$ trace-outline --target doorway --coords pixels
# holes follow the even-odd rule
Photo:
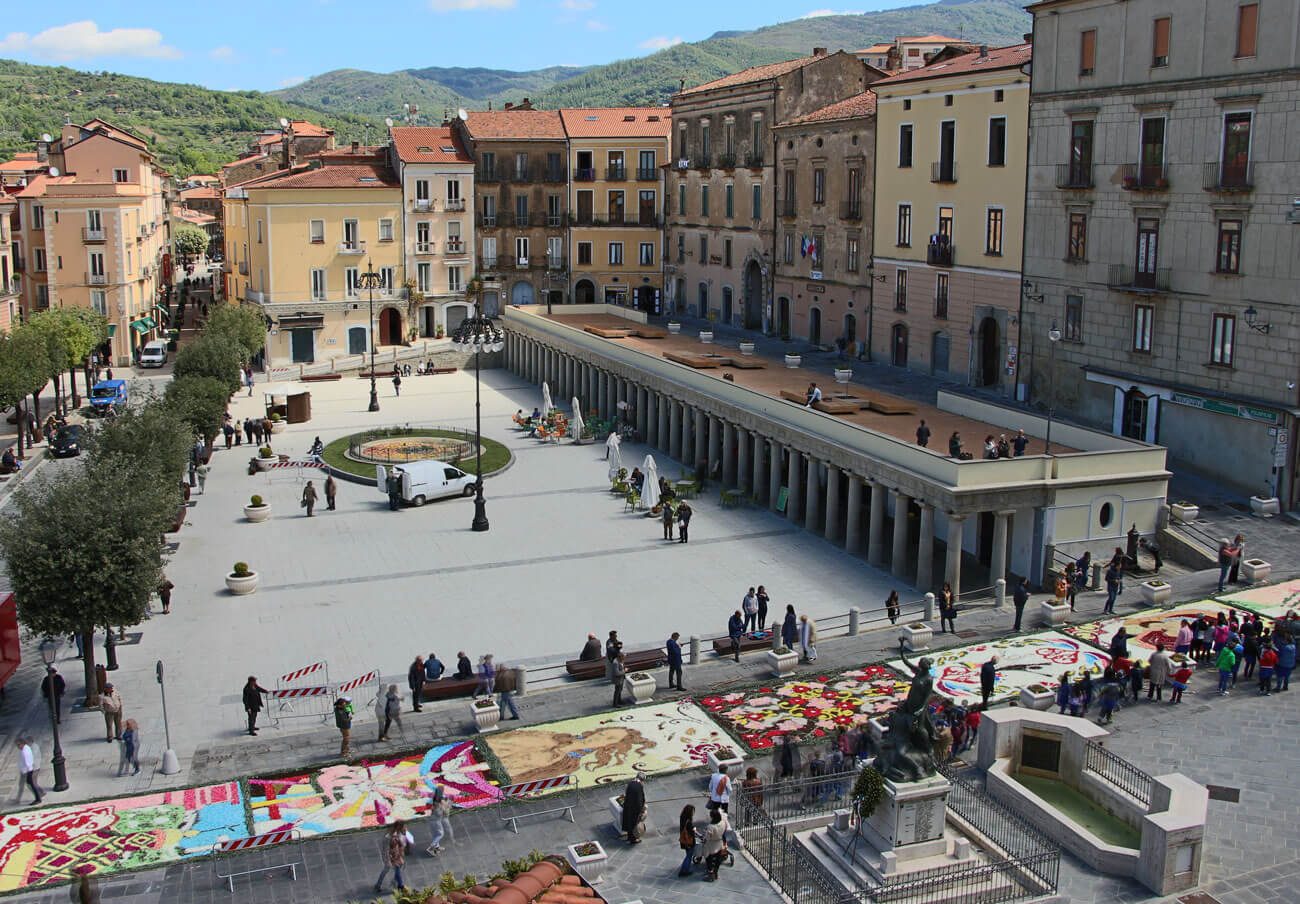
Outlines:
[[[364,354],[368,351],[368,332],[366,328],[358,326],[356,327],[350,327],[348,331],[348,353],[351,355]]]
[[[660,313],[658,303],[658,291],[655,287],[647,285],[642,285],[636,289],[636,309],[647,314],[656,315]]]
[[[575,287],[575,303],[581,305],[595,303],[595,288],[592,282],[584,279],[578,282]]]
[[[732,323],[733,309],[733,289],[729,286],[724,286],[722,290],[722,299],[721,322],[729,327]]]
[[[821,313],[819,307],[811,307],[809,313],[809,329],[808,338],[810,343],[814,345],[821,345]]]
[[[946,374],[950,368],[950,337],[945,331],[936,331],[932,337],[931,368],[933,375]]]
[[[424,338],[432,338],[436,336],[436,311],[435,307],[431,305],[420,307],[419,316],[420,330],[420,336]]]
[[[979,330],[980,364],[978,376],[980,385],[985,387],[998,385],[1001,359],[1001,345],[998,325],[996,319],[990,316],[982,321]]]
[[[531,284],[523,281],[519,281],[514,284],[511,291],[511,304],[517,306],[534,304],[534,299],[533,288]]]
[[[856,345],[857,341],[856,336],[856,319],[854,315],[848,313],[843,320],[843,327],[842,336],[845,344],[846,354],[856,357],[857,351]]]
[[[469,309],[468,305],[460,304],[449,304],[444,309],[444,317],[446,334],[449,336],[459,327],[469,314]]]
[[[744,284],[743,325],[745,329],[755,330],[761,328],[762,322],[762,275],[761,268],[757,261],[751,260],[745,267]]]
[[[494,291],[484,291],[481,303],[483,315],[489,318],[494,318],[500,316],[500,297],[498,292]]]
[[[779,337],[788,341],[790,334],[790,300],[786,297],[778,298],[776,332]]]
[[[908,327],[903,324],[895,324],[891,330],[891,364],[896,367],[906,367],[908,359]]]
[[[291,359],[293,363],[314,363],[314,330],[308,328],[290,329],[291,351]]]
[[[1123,407],[1121,423],[1121,433],[1125,437],[1146,442],[1148,435],[1149,411],[1149,396],[1133,386],[1123,394]]]
[[[396,308],[386,307],[379,314],[379,345],[396,345],[402,342],[402,321],[400,313]]]
[[[995,514],[991,511],[982,511],[978,517],[976,553],[978,562],[986,566],[992,567],[992,554]]]

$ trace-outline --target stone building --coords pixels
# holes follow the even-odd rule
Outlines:
[[[847,353],[856,358],[867,347],[871,305],[872,204],[874,177],[876,96],[868,90],[774,127],[777,178],[785,183],[790,172],[799,198],[786,198],[779,217],[775,271],[776,333],[806,338],[810,343],[831,345],[843,340]]]
[[[14,245],[12,231],[12,223],[17,206],[17,201],[0,191],[0,331],[7,332],[20,320],[20,295],[21,281],[13,253]]]
[[[1048,0],[1031,5],[1037,60],[1033,71],[1021,377],[1034,401],[1116,433],[1169,447],[1172,460],[1251,494],[1278,495],[1289,509],[1300,502],[1293,437],[1300,382],[1295,346],[1300,334],[1296,287],[1300,274],[1300,147],[1294,131],[1300,95],[1300,55],[1295,35],[1300,3],[1179,0]]]
[[[305,120],[288,120],[278,129],[267,130],[250,143],[247,153],[221,168],[219,178],[222,185],[229,186],[300,164],[312,157],[335,148],[335,132]]]

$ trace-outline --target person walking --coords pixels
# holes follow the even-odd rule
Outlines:
[[[981,665],[980,674],[981,702],[984,707],[988,707],[989,699],[994,691],[996,681],[998,656],[994,655]]]
[[[955,595],[950,583],[946,581],[941,588],[940,599],[941,633],[950,632],[955,633],[955,620],[957,609]]]
[[[243,373],[244,381],[248,391],[247,396],[252,398],[254,383],[253,372],[251,366],[246,365],[243,369]]]
[[[336,509],[337,484],[333,475],[331,474],[327,476],[324,486],[324,490],[327,503],[327,509],[334,512]]]
[[[493,693],[496,677],[496,673],[492,654],[485,654],[480,658],[478,678],[480,679],[474,695],[479,696],[490,697]]]
[[[763,585],[759,585],[756,592],[757,612],[757,628],[760,632],[766,630],[770,598]]]
[[[785,648],[789,650],[795,650],[798,637],[798,623],[793,605],[789,603],[786,608],[786,612],[781,630],[782,643]]]
[[[346,760],[350,755],[350,741],[354,709],[349,696],[340,696],[334,703],[333,711],[336,725],[341,735],[340,758]]]
[[[1279,657],[1271,644],[1266,637],[1261,643],[1261,651],[1259,656],[1258,683],[1259,693],[1267,696],[1271,695],[1275,668]]]
[[[308,480],[302,493],[301,504],[306,510],[307,517],[312,517],[315,504],[317,500],[317,492],[311,480]]]
[[[378,741],[387,741],[390,729],[395,722],[398,727],[399,731],[404,737],[404,729],[401,722],[401,706],[400,695],[397,684],[390,684],[386,694],[381,702],[382,707],[383,727],[378,737]]]
[[[629,845],[639,844],[641,840],[640,836],[644,829],[644,822],[647,808],[642,775],[638,770],[628,783],[623,796],[621,827],[626,836]]]
[[[1259,644],[1256,635],[1252,632],[1245,634],[1242,640],[1242,652],[1241,657],[1244,664],[1244,676],[1248,681],[1252,678],[1259,655]]]
[[[221,427],[226,449],[229,450],[233,447],[233,443],[235,431],[233,424],[229,419],[229,414]]]
[[[694,854],[697,842],[694,822],[695,808],[693,804],[687,804],[682,809],[679,815],[679,847],[685,854],[677,872],[678,877],[688,877],[692,874]]]
[[[740,663],[740,653],[741,639],[744,633],[743,620],[741,610],[734,610],[733,614],[728,621],[727,628],[731,651],[734,657],[735,663]]]
[[[663,539],[670,541],[674,539],[673,532],[673,528],[675,520],[675,514],[672,507],[666,503],[661,503],[661,521],[663,529]]]
[[[754,587],[750,587],[742,602],[742,610],[744,618],[744,631],[747,633],[757,630],[757,610],[758,612],[757,600]]]
[[[425,676],[424,660],[418,654],[408,668],[408,687],[411,691],[413,706],[413,712],[421,712],[422,693]]]
[[[170,614],[171,600],[171,593],[175,586],[168,578],[164,575],[157,591],[159,596],[162,608],[162,614]]]
[[[892,626],[895,625],[900,614],[900,605],[899,596],[897,590],[891,590],[885,604],[886,614]]]
[[[395,397],[400,397],[400,392],[402,381],[400,370],[395,366],[393,372],[392,381],[395,391]]]
[[[253,426],[253,422],[251,418],[246,418],[243,423],[242,427],[248,444],[251,446],[254,440]]]
[[[623,706],[623,693],[624,681],[627,675],[624,654],[620,651],[612,661],[611,679],[614,687],[612,706]]]
[[[110,743],[115,740],[121,740],[123,705],[123,700],[112,683],[105,685],[104,691],[100,696],[100,708],[103,715],[106,729],[106,742]]]
[[[1107,592],[1107,598],[1103,610],[1103,614],[1113,614],[1116,601],[1118,596],[1121,591],[1122,573],[1120,565],[1113,561],[1106,570],[1105,577]]]
[[[721,809],[713,809],[710,814],[710,825],[706,828],[702,842],[701,853],[705,860],[706,872],[703,880],[712,882],[718,879],[718,871],[727,854],[725,840],[729,824]]]
[[[1028,578],[1021,578],[1013,591],[1013,604],[1015,616],[1013,631],[1021,631],[1024,611],[1030,596]]]
[[[407,851],[414,843],[414,838],[407,832],[404,821],[398,820],[392,824],[382,837],[380,848],[382,868],[374,887],[375,894],[382,893],[383,883],[391,869],[393,875],[393,889],[405,889],[403,871]]]
[[[262,697],[270,695],[268,691],[260,686],[255,676],[249,676],[247,682],[242,691],[242,701],[247,717],[247,734],[256,735],[258,731],[256,725],[258,715],[264,705]]]
[[[682,651],[679,641],[679,632],[673,632],[667,641],[665,646],[667,653],[668,675],[668,687],[672,689],[685,690],[682,683],[683,667]],[[677,681],[674,685],[674,676]]]
[[[121,741],[121,749],[118,776],[122,776],[125,772],[127,767],[131,767],[133,776],[139,774],[140,768],[138,759],[139,741],[139,728],[137,722],[133,719],[127,719],[124,724]]]
[[[1233,668],[1236,663],[1236,655],[1232,648],[1225,645],[1219,651],[1216,661],[1216,666],[1219,676],[1218,690],[1220,696],[1227,696],[1231,685]]]
[[[814,662],[819,656],[816,648],[817,634],[816,623],[805,613],[800,617],[799,638],[802,656],[805,662]]]
[[[728,773],[728,766],[720,763],[716,773],[709,778],[708,801],[707,807],[711,810],[717,810],[728,811],[731,792],[731,779]]]
[[[514,695],[517,690],[517,669],[502,666],[496,670],[494,684],[500,718],[504,719],[506,710],[510,709],[510,720],[519,720],[520,718],[514,699]]]
[[[33,805],[38,805],[42,803],[44,793],[39,784],[37,775],[39,768],[38,755],[32,744],[31,739],[24,735],[20,735],[17,739],[19,769],[22,781],[26,784],[34,796]]]
[[[200,494],[205,494],[206,490],[206,480],[210,472],[210,467],[206,464],[198,464],[195,468],[195,476]]]
[[[50,667],[46,676],[41,681],[41,695],[47,702],[48,706],[51,702],[55,717],[55,722],[61,725],[61,712],[62,700],[66,687],[66,682],[62,675],[58,673],[57,669]]]
[[[1275,635],[1273,644],[1277,649],[1276,676],[1276,690],[1284,692],[1289,690],[1289,678],[1295,667],[1297,651],[1295,642],[1291,636],[1280,628]]]
[[[931,430],[922,418],[916,430],[916,441],[918,446],[923,447],[927,447],[931,436]]]
[[[1163,643],[1157,643],[1156,650],[1151,656],[1148,663],[1149,675],[1149,684],[1147,692],[1147,699],[1163,700],[1163,687],[1170,675],[1172,661]]]
[[[450,816],[452,809],[451,801],[447,798],[444,787],[440,784],[435,784],[429,810],[429,821],[431,840],[426,852],[435,857],[444,850],[442,843],[444,838],[449,841],[453,840],[454,836],[450,821]]]
[[[688,543],[688,533],[689,525],[693,511],[687,502],[683,501],[679,504],[677,511],[678,527],[678,542],[685,544]]]

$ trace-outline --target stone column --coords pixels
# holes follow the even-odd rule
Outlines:
[[[690,474],[693,468],[694,436],[694,411],[690,406],[683,404],[681,419],[681,439],[679,449],[679,459]]]
[[[845,544],[846,551],[855,554],[859,553],[861,549],[861,507],[862,479],[857,475],[850,473],[846,475],[848,481]]]
[[[597,384],[597,409],[599,416],[603,419],[608,418],[609,397],[608,374],[602,370],[597,370],[596,378]]]
[[[708,455],[708,417],[703,410],[696,409],[694,417],[694,455],[689,464],[693,474],[698,464],[707,461]]]
[[[735,431],[736,435],[735,445],[736,451],[736,486],[743,493],[749,494],[751,483],[751,473],[750,456],[751,446],[748,433],[742,428],[736,427]]]
[[[884,555],[885,545],[883,529],[885,510],[885,489],[879,481],[867,480],[870,491],[870,506],[868,540],[868,557],[870,564],[879,567],[884,567]]]
[[[658,442],[659,418],[659,394],[653,391],[649,393],[648,402],[646,444],[652,448],[656,447]]]
[[[827,540],[834,542],[839,540],[841,536],[840,521],[840,501],[839,488],[841,472],[838,468],[828,463],[826,469],[825,515],[824,534]]]
[[[807,480],[805,491],[803,495],[805,510],[805,529],[813,533],[820,533],[822,529],[822,495],[820,477],[820,462],[811,456],[807,456],[806,470]]]
[[[722,424],[718,417],[710,415],[708,422],[708,473],[711,479],[714,474],[719,472],[722,448]]]
[[[786,515],[788,520],[797,523],[800,514],[801,480],[802,455],[796,450],[792,448],[788,450],[787,496]]]
[[[945,571],[945,581],[952,586],[955,599],[960,596],[961,560],[964,521],[966,516],[950,513],[948,517],[948,542]]]
[[[915,584],[921,592],[930,591],[933,579],[934,517],[934,506],[925,502],[920,502],[921,515],[920,520],[920,535],[918,540],[917,561],[917,576]]]
[[[1008,531],[1008,519],[1014,512],[1010,510],[1000,510],[995,512],[995,516],[990,571],[990,579],[995,583],[1000,579],[1005,579],[1006,575]]]
[[[782,457],[782,447],[773,440],[769,447],[768,468],[769,472],[768,483],[768,501],[769,511],[777,512],[781,485]]]
[[[682,434],[682,404],[674,400],[670,400],[670,424],[668,450],[669,457],[681,462]]]
[[[907,541],[908,510],[912,498],[896,488],[893,492],[894,500],[894,517],[891,571],[896,577],[905,578],[910,570],[908,566]]]
[[[729,422],[724,422],[722,426],[722,483],[725,488],[732,488],[736,486],[736,427]]]
[[[644,387],[638,387],[636,391],[636,401],[635,426],[639,436],[645,438],[648,429],[647,418],[648,403],[649,391]]]
[[[752,466],[751,493],[754,499],[761,504],[766,500],[766,489],[764,477],[764,454],[766,446],[765,440],[756,431],[749,435],[752,442],[751,468]]]
[[[667,449],[669,444],[669,406],[673,403],[666,395],[658,395],[656,404],[657,418],[657,435],[654,447],[662,451]]]

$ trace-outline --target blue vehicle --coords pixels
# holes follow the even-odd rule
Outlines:
[[[119,413],[126,407],[128,400],[127,381],[115,379],[101,381],[95,384],[90,395],[90,401],[93,412],[102,416]]]

